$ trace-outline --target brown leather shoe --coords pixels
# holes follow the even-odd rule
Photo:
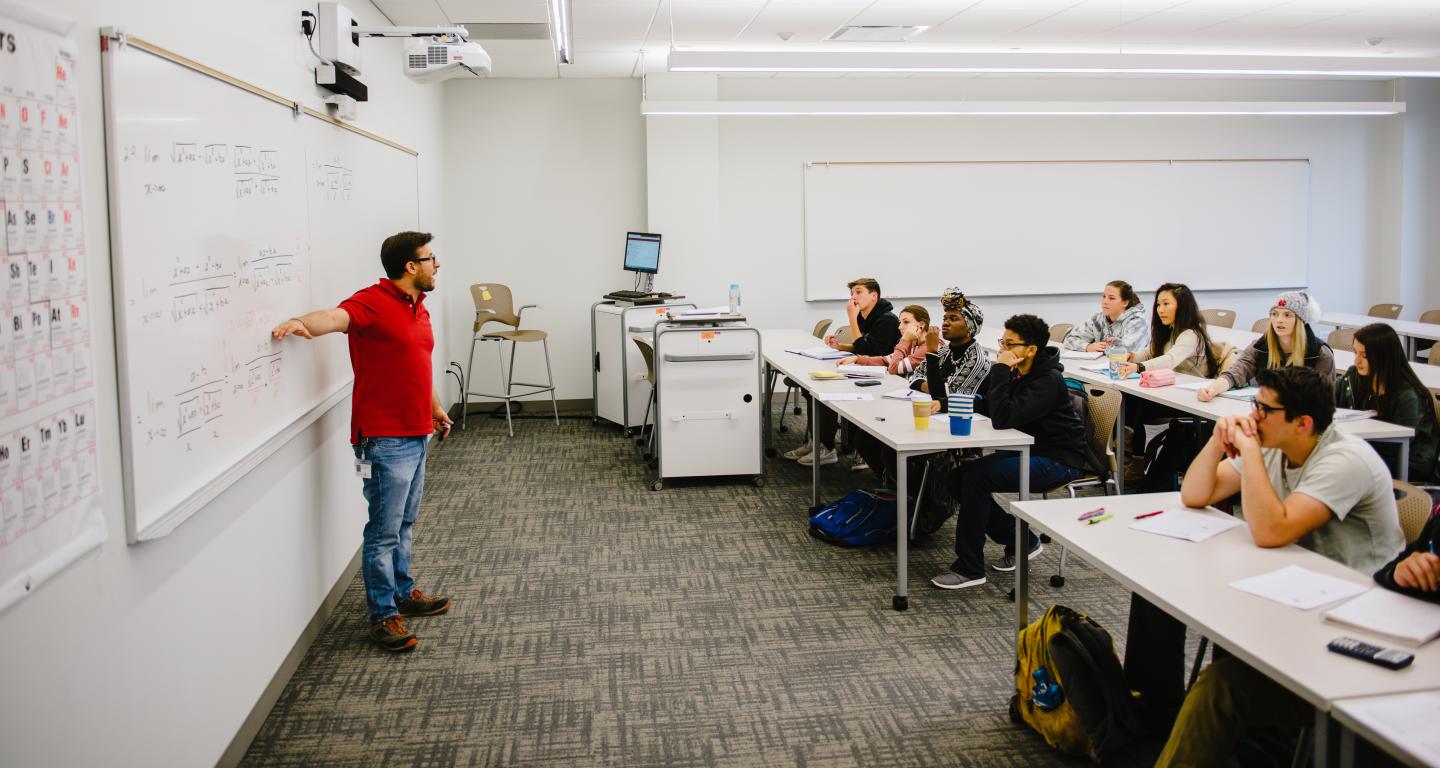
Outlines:
[[[407,617],[432,616],[442,614],[450,609],[452,602],[449,597],[437,596],[426,596],[418,589],[414,589],[408,598],[400,600],[397,605],[401,615]]]
[[[403,618],[396,614],[372,625],[368,633],[369,638],[385,650],[393,652],[410,651],[419,644],[418,638],[405,626]]]

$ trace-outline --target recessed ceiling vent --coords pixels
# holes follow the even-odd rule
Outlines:
[[[871,43],[878,42],[902,42],[927,30],[929,26],[861,25],[840,27],[825,40],[830,41]]]

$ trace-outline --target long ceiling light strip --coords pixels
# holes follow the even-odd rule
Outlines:
[[[641,104],[642,115],[652,117],[830,117],[961,116],[1285,116],[1380,116],[1400,114],[1406,110],[1403,102],[1005,102],[883,102],[761,101],[740,102],[692,101],[647,101]]]
[[[676,50],[669,53],[668,67],[671,72],[735,73],[740,72],[800,73],[1022,74],[1267,76],[1274,77],[1391,78],[1400,77],[1440,77],[1440,59],[1393,59],[1378,57],[1317,57],[1151,54],[946,53],[924,52],[832,52],[690,51]]]
[[[551,36],[555,47],[558,63],[567,65],[573,63],[573,55],[569,14],[569,0],[548,0],[551,24]]]

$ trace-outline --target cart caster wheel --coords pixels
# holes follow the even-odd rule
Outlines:
[[[895,611],[904,611],[908,609],[908,596],[893,596],[892,601],[892,606]]]
[[[778,431],[782,433],[788,433],[789,431],[788,426],[782,424],[778,426]]]
[[[1064,587],[1066,581],[1065,577],[1057,574],[1050,577],[1050,584],[1052,587],[1059,588]]]
[[[650,488],[653,491],[659,491],[663,490],[663,481],[659,480],[656,480],[651,483]]]
[[[1015,602],[1015,591],[1013,588],[1007,592],[1007,600],[1011,602]]]
[[[1039,538],[1040,538],[1041,542],[1047,544],[1051,543],[1051,537],[1047,534],[1040,534]]]
[[[761,488],[765,486],[765,477],[757,475],[752,478],[753,485],[757,488]]]
[[[599,418],[597,417],[592,417],[592,426],[598,426],[599,422]]]
[[[802,409],[799,407],[794,407],[793,410],[793,414],[798,416],[802,414]]]

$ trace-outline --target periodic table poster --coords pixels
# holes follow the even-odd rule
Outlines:
[[[78,89],[74,39],[54,28],[58,25],[11,3],[0,3],[0,210],[6,224],[0,258],[0,443],[0,612],[32,592],[41,583],[107,538],[100,501],[91,320],[79,150]]]

